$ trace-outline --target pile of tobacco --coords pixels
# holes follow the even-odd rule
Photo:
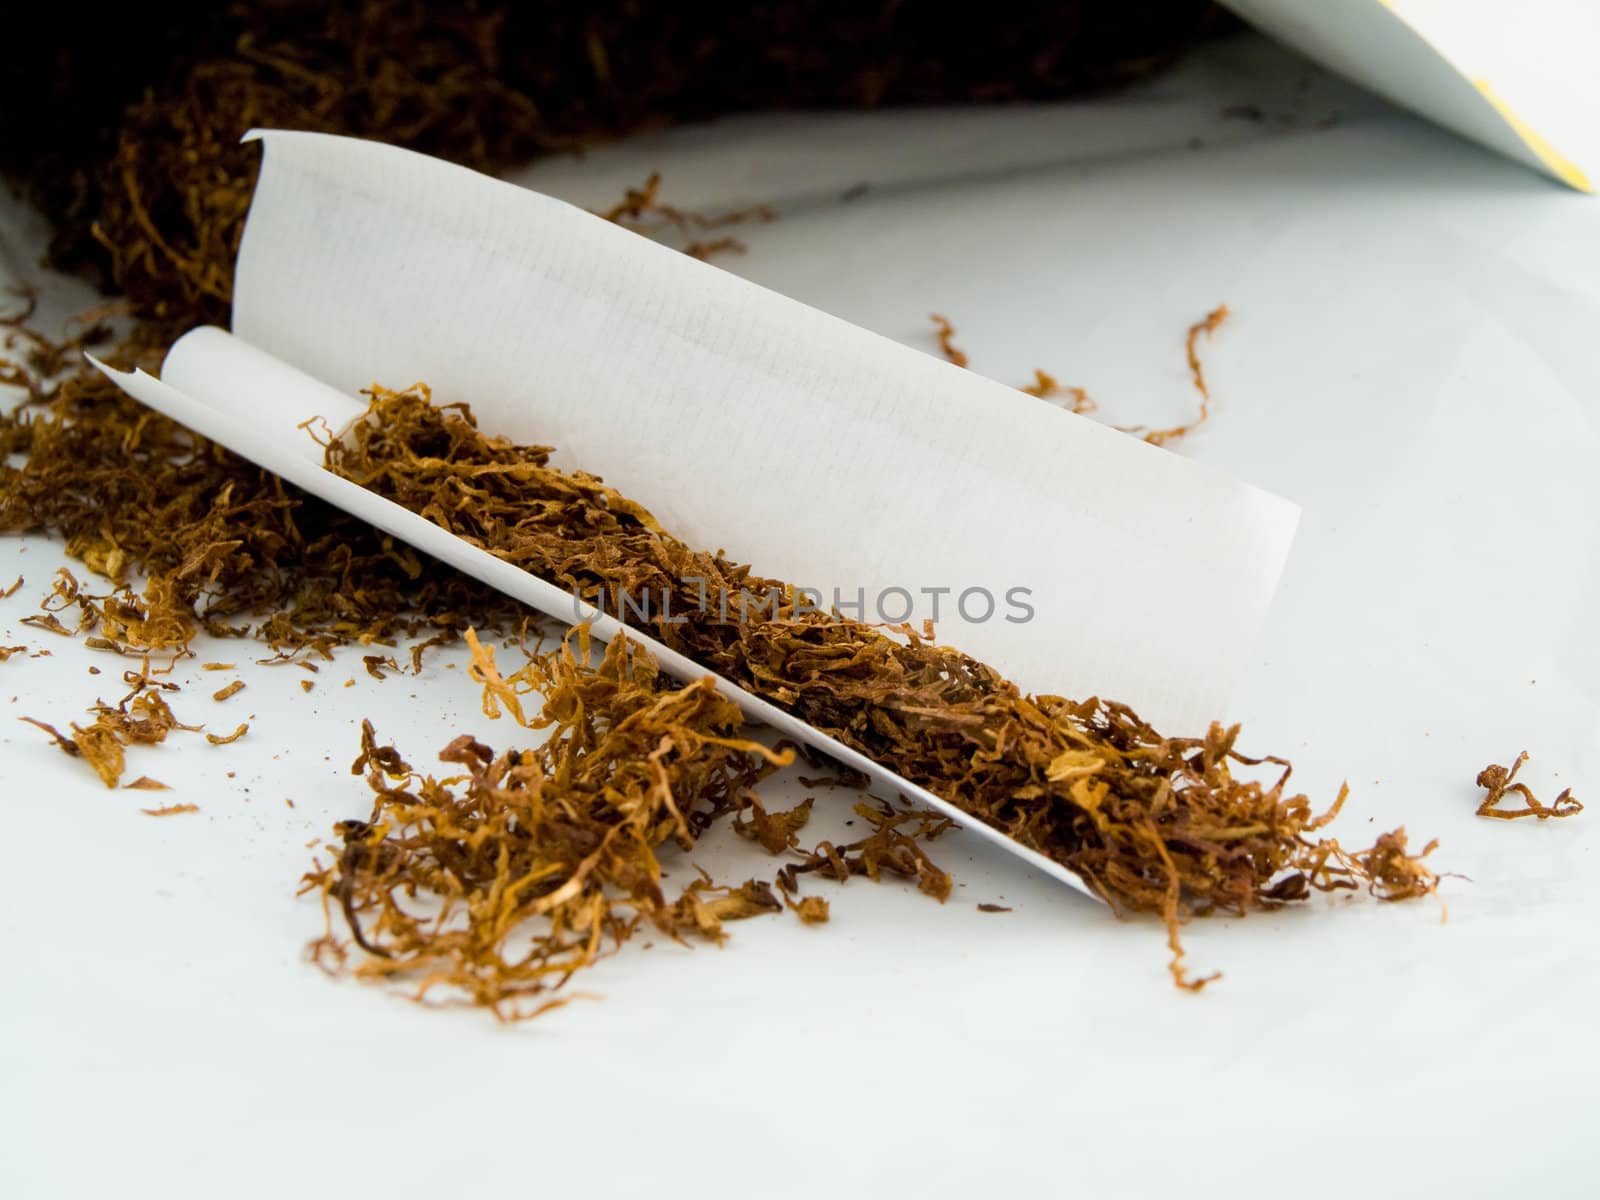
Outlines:
[[[128,694],[83,725],[41,730],[115,786],[125,769],[123,750],[183,729],[152,660],[186,654],[198,635],[259,639],[283,663],[328,659],[340,646],[409,643],[417,671],[428,647],[466,639],[487,710],[539,735],[497,750],[464,733],[443,749],[444,779],[416,770],[367,726],[354,766],[372,790],[371,811],[339,825],[331,859],[306,875],[329,917],[313,955],[322,965],[527,1016],[561,1002],[560,984],[638,931],[720,940],[726,920],[788,910],[810,924],[828,920],[827,900],[804,892],[808,878],[901,877],[942,901],[952,884],[928,853],[947,819],[863,795],[855,810],[864,835],[848,843],[802,841],[812,802],[769,812],[760,782],[794,755],[751,738],[736,708],[708,684],[673,682],[627,637],[593,648],[583,627],[545,646],[515,604],[139,406],[81,363],[80,350],[112,339],[96,313],[59,338],[34,329],[22,297],[6,325],[0,380],[24,394],[0,419],[0,533],[49,532],[105,587],[98,592],[62,572],[32,624],[129,658]],[[1146,72],[1209,26],[1204,3],[1132,5],[1002,3],[1011,13],[970,26],[896,4],[839,14],[811,2],[745,6],[696,21],[694,6],[592,5],[248,4],[195,16],[158,79],[130,77],[126,47],[112,39],[117,64],[86,58],[27,85],[42,95],[68,78],[76,100],[12,140],[4,167],[55,221],[57,263],[96,269],[125,299],[111,361],[155,371],[171,338],[199,323],[223,320],[257,152],[237,139],[253,125],[358,133],[491,170],[665,120],[759,105],[872,104],[1059,95]],[[1327,890],[1365,888],[1384,900],[1425,896],[1439,881],[1398,829],[1357,852],[1319,835],[1345,799],[1321,813],[1288,788],[1289,764],[1239,752],[1237,727],[1166,737],[1115,701],[1027,695],[984,664],[909,630],[887,630],[797,607],[793,588],[675,539],[644,507],[585,474],[552,469],[549,448],[513,444],[477,430],[463,396],[440,405],[421,387],[372,391],[367,416],[325,450],[327,466],[498,556],[599,603],[618,593],[672,595],[687,624],[634,615],[642,630],[1075,872],[1117,909],[1158,914],[1169,931],[1174,979],[1188,988],[1177,931],[1190,915],[1277,907]],[[730,885],[701,877],[669,891],[662,870],[720,820],[782,860],[772,879]],[[503,672],[477,631],[520,632],[523,661]],[[606,216],[680,215],[656,203],[654,181]],[[1028,390],[1085,411],[1093,402],[1041,372]],[[1203,401],[1209,401],[1194,345],[1226,316],[1222,308],[1190,330],[1187,356]],[[766,617],[715,602],[750,590],[783,598]],[[1539,810],[1541,818],[1575,811],[1567,796]]]

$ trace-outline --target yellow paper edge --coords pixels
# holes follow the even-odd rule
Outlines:
[[[1498,114],[1550,170],[1567,184],[1577,190],[1592,194],[1594,188],[1584,172],[1520,117],[1509,106],[1493,89],[1487,80],[1479,79],[1473,81],[1475,87],[1494,108]]]

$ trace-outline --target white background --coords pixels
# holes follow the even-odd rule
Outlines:
[[[959,887],[944,907],[900,885],[825,888],[835,919],[817,930],[778,917],[741,924],[726,949],[631,946],[577,985],[597,996],[515,1029],[473,1011],[432,1011],[318,973],[301,956],[322,918],[294,886],[333,821],[366,813],[365,786],[347,773],[364,715],[420,765],[461,731],[503,746],[514,731],[483,719],[458,658],[435,654],[422,676],[369,680],[355,650],[324,666],[309,697],[295,668],[255,668],[253,642],[201,648],[237,672],[180,671],[179,717],[252,732],[231,748],[184,736],[130,755],[130,771],[174,784],[174,792],[111,792],[14,715],[67,725],[97,696],[115,700],[121,663],[20,624],[65,559],[46,539],[0,539],[0,588],[24,574],[23,591],[0,605],[0,639],[53,652],[0,664],[0,782],[8,902],[0,913],[0,1195],[382,1195],[636,1187],[651,1194],[1122,1193],[1407,1192],[1593,1194],[1598,963],[1595,809],[1563,823],[1495,823],[1475,818],[1477,770],[1529,749],[1528,783],[1600,802],[1600,206],[1337,84],[1285,53],[1244,37],[1118,100],[999,114],[750,119],[645,140],[528,173],[535,185],[596,205],[660,168],[665,199],[689,205],[773,198],[783,218],[743,232],[750,250],[729,269],[930,351],[929,311],[950,315],[977,370],[1022,384],[1038,365],[1091,390],[1112,422],[1170,423],[1192,409],[1180,345],[1185,326],[1222,300],[1236,313],[1207,350],[1217,417],[1178,449],[1298,501],[1307,510],[1282,590],[1257,643],[1240,647],[1245,748],[1293,757],[1297,783],[1322,802],[1347,778],[1354,794],[1335,832],[1354,845],[1395,824],[1440,841],[1446,905],[1317,900],[1298,911],[1192,925],[1191,964],[1226,976],[1198,997],[1170,987],[1159,924],[1110,914],[959,833],[938,846]],[[727,879],[771,873],[776,864],[724,833],[691,857]],[[11,215],[7,261],[30,275],[38,230]],[[153,820],[140,807],[194,801],[200,814]],[[236,676],[249,686],[219,706],[208,694]],[[1222,114],[1240,102],[1260,105],[1263,121]],[[848,807],[844,794],[820,792],[818,813]]]

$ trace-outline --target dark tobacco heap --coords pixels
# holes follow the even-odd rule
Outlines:
[[[95,269],[150,317],[182,323],[225,323],[235,253],[258,159],[238,138],[252,126],[315,130],[374,138],[492,172],[644,128],[723,113],[772,108],[852,107],[1042,99],[1101,89],[1148,74],[1232,22],[1207,0],[996,0],[978,21],[955,19],[944,6],[784,0],[687,5],[666,0],[545,0],[533,5],[491,0],[444,5],[414,0],[246,0],[229,5],[181,0],[155,18],[136,6],[97,10],[91,31],[73,6],[42,6],[31,12],[28,37],[0,77],[0,172],[18,182],[55,224],[54,259],[59,267]]]
[[[137,324],[107,358],[154,371],[171,339],[198,323],[225,322],[257,154],[237,140],[252,125],[370,136],[489,171],[661,122],[753,107],[941,102],[1059,96],[1147,73],[1216,20],[1198,0],[1122,5],[1005,0],[981,22],[952,22],[939,6],[834,7],[811,0],[759,5],[309,3],[260,1],[223,7],[184,4],[159,23],[132,9],[101,17],[119,25],[82,39],[72,9],[45,9],[35,46],[2,76],[0,165],[55,222],[54,262],[99,274]],[[496,751],[465,737],[445,749],[454,778],[422,777],[368,731],[357,767],[375,791],[371,818],[342,825],[334,860],[308,877],[363,951],[349,966],[359,974],[450,987],[508,1017],[542,1009],[542,994],[638,929],[720,939],[722,921],[788,907],[809,923],[827,919],[826,901],[799,893],[802,876],[902,875],[941,900],[951,885],[921,847],[949,822],[879,803],[856,806],[869,832],[850,844],[799,844],[811,804],[769,813],[754,792],[774,753],[738,736],[737,712],[706,685],[663,681],[646,654],[619,638],[596,666],[570,641],[503,679],[474,637],[474,674],[495,704],[522,715],[520,696],[543,695],[529,728],[552,735],[537,749]],[[115,784],[125,749],[182,729],[151,657],[183,655],[197,633],[260,638],[278,661],[313,669],[340,644],[386,647],[409,636],[416,668],[426,647],[480,629],[513,629],[522,615],[512,603],[135,404],[80,362],[77,352],[108,337],[93,315],[61,341],[27,328],[25,311],[11,323],[0,380],[25,389],[25,403],[0,417],[0,532],[48,531],[115,590],[94,596],[64,575],[48,599],[44,627],[138,660],[127,695],[56,741]],[[704,620],[650,632],[1077,871],[1118,906],[1163,913],[1173,936],[1186,913],[1266,907],[1364,883],[1384,899],[1420,895],[1438,882],[1395,831],[1359,855],[1314,836],[1324,822],[1281,776],[1267,784],[1236,777],[1235,730],[1165,739],[1117,703],[1024,696],[985,666],[907,631],[897,636],[815,613],[765,620]],[[694,553],[597,480],[550,470],[546,452],[482,437],[462,410],[439,410],[418,391],[380,394],[352,440],[330,449],[330,464],[514,562],[598,599],[607,588],[670,590],[681,606],[686,571],[731,592],[775,586],[720,557]],[[719,818],[786,861],[775,881],[722,888],[702,877],[670,897],[661,886],[661,855],[686,848]],[[608,216],[632,224],[663,220],[692,236],[713,225],[664,207],[649,183]],[[1028,390],[1093,404],[1042,373]],[[347,953],[329,931],[317,954],[333,966]]]

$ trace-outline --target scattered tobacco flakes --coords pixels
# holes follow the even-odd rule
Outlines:
[[[1492,764],[1484,768],[1477,777],[1476,784],[1487,792],[1476,811],[1477,816],[1507,820],[1534,817],[1541,821],[1572,816],[1583,811],[1583,805],[1573,796],[1570,788],[1563,790],[1550,805],[1546,805],[1538,800],[1527,785],[1516,781],[1516,775],[1529,756],[1525,750],[1519,754],[1509,770],[1504,766]],[[1503,799],[1512,794],[1520,795],[1525,805],[1521,808],[1511,809],[1499,807]]]
[[[401,504],[501,558],[597,604],[706,667],[939,795],[963,811],[1075,872],[1116,909],[1159,913],[1178,953],[1177,929],[1191,914],[1276,907],[1319,892],[1371,885],[1377,894],[1399,898],[1430,892],[1438,882],[1396,833],[1358,854],[1317,835],[1344,803],[1344,790],[1328,812],[1317,815],[1306,796],[1289,792],[1290,765],[1283,759],[1249,757],[1236,750],[1239,728],[1214,725],[1201,737],[1169,737],[1115,701],[1027,695],[986,665],[907,629],[897,636],[836,614],[807,611],[792,587],[716,555],[695,551],[665,532],[647,510],[590,475],[551,468],[549,447],[519,445],[480,432],[464,404],[437,406],[421,385],[404,392],[373,388],[368,415],[325,451],[328,469]],[[922,861],[916,841],[933,830],[901,831],[902,820],[868,806],[873,834],[845,848],[821,843],[804,863],[784,868],[780,883],[814,872],[838,879],[887,870],[914,877],[925,890],[948,892],[948,879]],[[753,810],[742,822],[759,831]],[[1175,978],[1190,984],[1175,958]]]
[[[302,887],[323,897],[326,933],[310,946],[312,958],[330,972],[409,985],[418,1001],[435,994],[488,1007],[504,1020],[548,1012],[548,994],[641,931],[721,944],[729,922],[791,910],[803,924],[826,924],[830,905],[820,896],[798,897],[795,875],[815,872],[826,878],[904,876],[942,901],[949,880],[913,842],[951,827],[943,816],[885,805],[865,812],[875,832],[855,843],[804,850],[797,838],[812,812],[810,798],[788,811],[769,812],[754,789],[770,771],[793,760],[793,748],[772,749],[737,736],[743,717],[708,676],[686,686],[662,675],[653,657],[625,634],[611,641],[597,665],[587,626],[578,626],[549,651],[523,651],[526,662],[510,675],[500,671],[494,650],[467,630],[471,678],[483,688],[484,713],[550,736],[534,750],[499,752],[470,736],[457,737],[439,757],[460,770],[444,780],[417,771],[365,721],[352,773],[364,775],[376,799],[367,817],[339,822],[330,865],[314,864]],[[693,877],[674,897],[663,882],[713,825],[730,816],[733,830],[791,861],[775,880],[721,884],[693,863]]]
[[[1041,399],[1064,399],[1067,410],[1084,415],[1094,411],[1098,407],[1086,390],[1080,387],[1062,384],[1046,371],[1036,368],[1034,382],[1021,386],[1018,390]],[[935,325],[936,336],[943,356],[958,367],[969,366],[969,356],[953,343],[955,331],[948,318],[934,313],[931,318]]]
[[[198,805],[191,803],[178,803],[154,808],[147,808],[139,810],[144,814],[154,817],[163,817],[182,814],[195,813],[200,811]]]
[[[776,219],[776,212],[765,204],[712,216],[692,212],[666,204],[659,199],[662,178],[659,172],[652,172],[642,187],[626,189],[622,200],[608,209],[595,212],[602,219],[659,241],[663,232],[669,231],[690,239],[682,249],[689,256],[704,261],[721,252],[743,253],[746,248],[740,240],[731,236],[700,238],[694,236],[696,231],[707,231],[752,221],[769,222]]]
[[[674,897],[663,888],[663,855],[687,853],[713,821],[746,805],[757,780],[789,758],[738,736],[743,720],[736,705],[718,694],[709,678],[681,687],[663,680],[653,659],[626,637],[615,638],[595,665],[582,627],[508,676],[501,676],[491,649],[471,639],[475,677],[485,688],[485,705],[548,737],[533,749],[498,751],[468,736],[459,737],[439,754],[454,772],[443,780],[416,771],[365,722],[355,772],[364,773],[375,798],[369,817],[341,823],[334,861],[307,874],[304,888],[321,894],[329,928],[311,951],[323,967],[368,979],[410,983],[419,1000],[442,988],[509,1019],[540,1012],[546,994],[645,927],[677,940],[722,940],[725,922],[784,908],[768,886],[757,881],[722,888],[701,873]],[[335,917],[341,918],[358,955],[335,936]],[[531,717],[521,700],[532,693],[542,701]]]
[[[73,739],[65,737],[54,726],[34,718],[25,716],[18,718],[22,722],[35,726],[49,735],[55,744],[71,757],[78,757],[81,753],[77,744]]]
[[[777,855],[798,847],[798,833],[808,822],[814,800],[808,798],[793,809],[769,814],[759,799],[752,796],[744,809],[733,817],[732,826],[735,832],[756,842],[769,854]]]
[[[1041,399],[1063,398],[1067,410],[1080,414],[1088,414],[1097,410],[1097,404],[1083,387],[1062,384],[1044,370],[1035,368],[1035,382],[1018,389],[1025,393]]]
[[[1358,867],[1357,877],[1365,880],[1371,894],[1384,901],[1414,899],[1433,893],[1437,888],[1440,877],[1422,862],[1437,849],[1438,839],[1430,840],[1418,855],[1409,855],[1407,847],[1408,840],[1404,828],[1389,833],[1381,834],[1371,850],[1349,857]]]
[[[951,893],[951,877],[934,863],[919,841],[931,841],[954,826],[948,817],[918,809],[897,809],[885,802],[878,806],[859,802],[854,809],[873,830],[865,837],[840,846],[826,840],[802,856],[801,862],[785,865],[778,874],[779,885],[787,893],[797,893],[799,877],[813,872],[842,884],[853,876],[864,876],[877,883],[886,872],[915,882],[920,890],[943,903]]]
[[[244,689],[245,685],[242,680],[235,680],[215,692],[212,697],[213,701],[222,702]]]
[[[827,899],[815,895],[803,897],[796,901],[785,892],[781,894],[785,905],[794,912],[802,923],[808,925],[826,924],[830,919],[830,907]]]
[[[366,672],[372,677],[379,680],[386,678],[386,671],[398,672],[400,669],[396,661],[392,656],[368,655],[362,657]]]
[[[73,739],[79,755],[87,761],[108,789],[116,787],[125,767],[124,742],[118,737],[116,729],[98,722],[85,728],[72,724]]]
[[[61,636],[70,637],[74,636],[73,631],[66,628],[59,619],[52,613],[39,615],[31,615],[20,619],[22,624],[30,625]]]
[[[134,687],[114,708],[99,702],[92,708],[95,720],[86,726],[70,724],[71,736],[63,735],[52,725],[28,717],[20,718],[45,732],[64,753],[86,761],[109,789],[117,786],[126,765],[125,750],[127,746],[160,744],[173,731],[199,732],[201,727],[180,723],[161,693],[173,686],[150,680],[147,675],[129,672],[125,677]]]
[[[1199,414],[1189,423],[1161,430],[1146,430],[1143,426],[1117,427],[1119,431],[1141,435],[1144,440],[1154,445],[1162,446],[1181,438],[1209,420],[1212,399],[1198,352],[1198,341],[1202,335],[1209,338],[1231,313],[1226,305],[1221,305],[1188,328],[1185,339],[1185,354],[1193,385],[1202,399]],[[1084,388],[1062,384],[1044,369],[1035,369],[1035,381],[1018,389],[1025,393],[1043,399],[1061,399],[1068,410],[1080,414],[1096,412],[1098,406]],[[969,356],[954,344],[955,330],[948,319],[938,314],[931,314],[937,340],[943,357],[959,367],[969,366]]]
[[[743,254],[747,248],[743,242],[731,236],[725,236],[720,238],[690,241],[683,249],[683,254],[701,261],[706,261],[719,254],[726,253]]]
[[[705,871],[699,870],[700,878],[693,881],[686,887],[673,907],[673,916],[682,928],[692,929],[700,936],[719,945],[727,939],[722,922],[781,912],[785,907],[767,883],[753,879],[736,886],[716,885]]]

